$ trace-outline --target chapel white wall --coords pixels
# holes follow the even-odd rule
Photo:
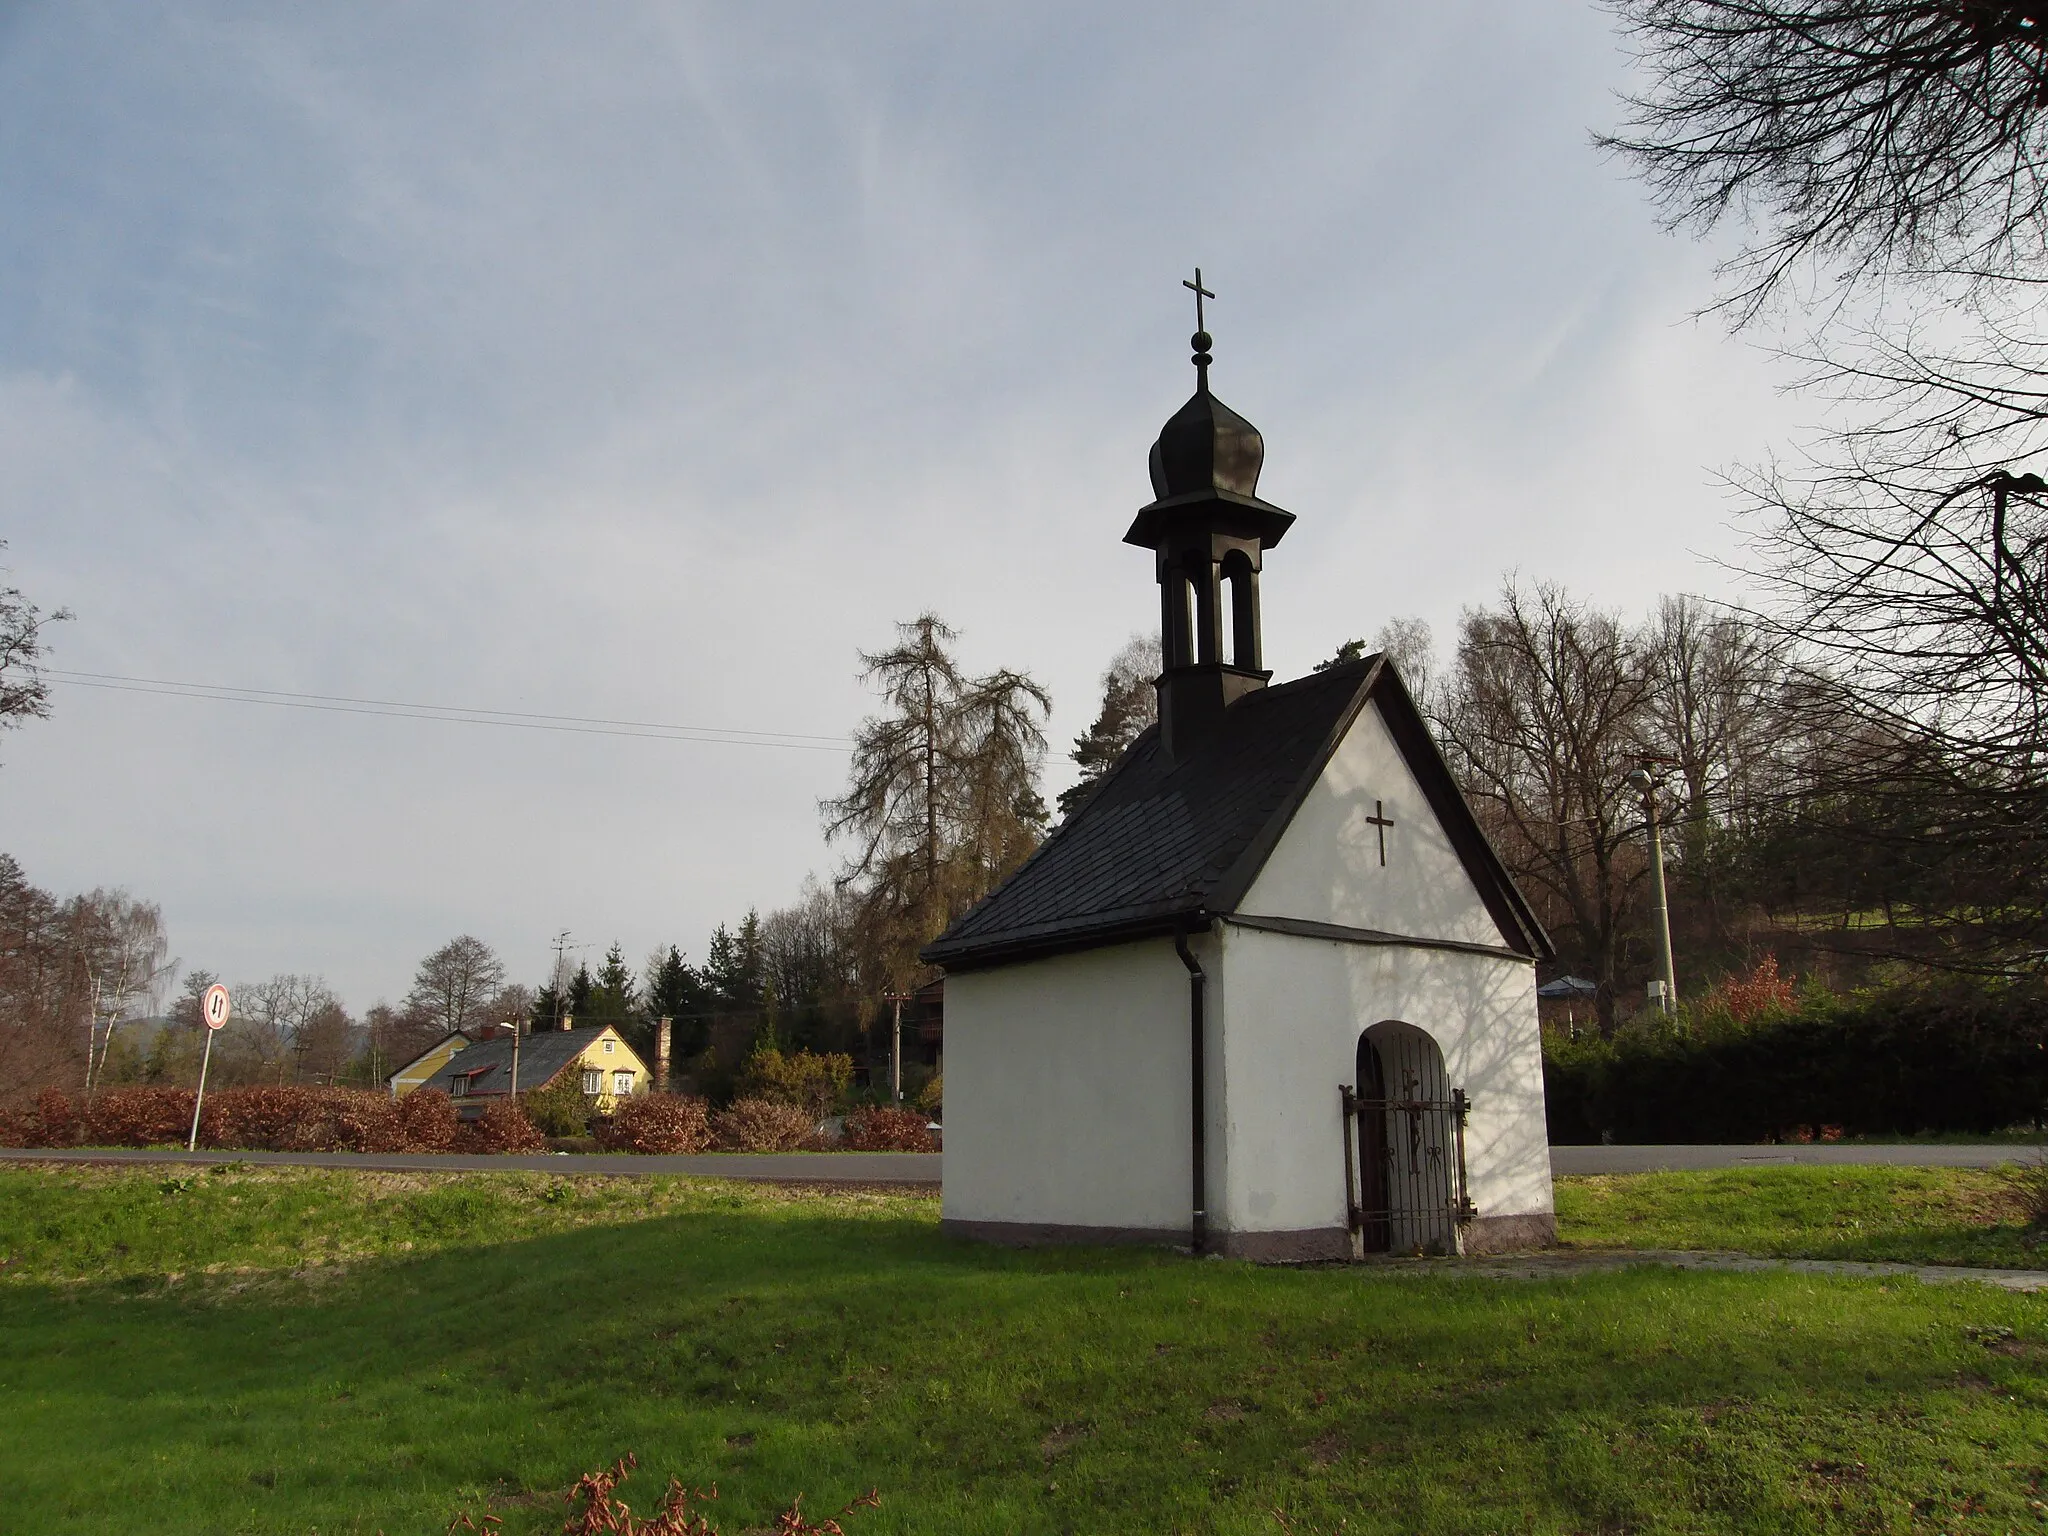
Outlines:
[[[1215,953],[1211,1030],[1212,1086],[1225,1086],[1221,1157],[1211,1157],[1211,1226],[1243,1233],[1326,1230],[1346,1224],[1340,1084],[1355,1084],[1357,1047],[1364,1029],[1382,1020],[1400,1020],[1428,1032],[1444,1055],[1449,1082],[1473,1101],[1466,1142],[1469,1191],[1482,1217],[1547,1215],[1553,1210],[1533,966],[1522,961],[1475,954],[1305,938],[1223,925]]]
[[[1385,723],[1376,700],[1362,709],[1239,905],[1241,912],[1321,922],[1399,934],[1499,945],[1506,942]],[[1377,805],[1384,805],[1386,862],[1380,863],[1380,829],[1370,822]]]
[[[946,987],[946,1141],[942,1214],[947,1220],[1186,1231],[1191,1211],[1188,982],[1170,940],[1155,940],[948,976]]]

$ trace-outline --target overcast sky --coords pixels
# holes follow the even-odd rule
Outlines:
[[[1150,557],[1118,542],[1147,487],[1146,448],[1189,391],[1190,268],[1210,280],[1216,391],[1266,434],[1264,494],[1300,517],[1264,575],[1267,660],[1286,678],[1395,615],[1423,616],[1447,648],[1461,607],[1488,600],[1510,569],[1636,612],[1661,591],[1725,592],[1737,540],[1713,471],[1781,445],[1798,415],[1758,350],[1689,315],[1711,296],[1711,251],[1659,232],[1640,188],[1589,147],[1627,73],[1606,18],[1577,0],[1299,5],[226,5],[0,4],[0,526],[16,582],[45,607],[70,606],[51,664],[68,670],[346,697],[844,737],[868,708],[855,657],[927,607],[959,626],[970,665],[1026,668],[1052,689],[1056,746],[1087,726],[1105,660],[1156,612]],[[0,738],[0,846],[57,892],[118,885],[163,905],[175,955],[232,979],[319,972],[356,1008],[403,995],[419,957],[459,932],[477,933],[534,982],[559,930],[633,958],[672,941],[700,959],[710,929],[832,870],[814,807],[845,775],[835,750],[627,739],[59,687],[53,717]]]

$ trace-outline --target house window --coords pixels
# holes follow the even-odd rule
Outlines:
[[[621,1070],[613,1073],[613,1092],[615,1096],[630,1096],[633,1090],[634,1082],[634,1073],[629,1070]]]
[[[450,1088],[451,1097],[461,1098],[467,1096],[469,1085],[469,1079],[465,1076],[457,1076],[451,1079]]]
[[[614,1041],[606,1038],[603,1042],[603,1054],[612,1054],[614,1049]]]
[[[585,1095],[595,1097],[602,1093],[603,1077],[602,1071],[598,1069],[585,1069],[582,1074],[582,1090]]]

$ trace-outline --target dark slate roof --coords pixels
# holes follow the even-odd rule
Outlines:
[[[577,1060],[608,1027],[600,1025],[561,1030],[543,1030],[519,1037],[519,1086],[521,1093],[541,1088]],[[468,1045],[420,1086],[450,1093],[454,1077],[469,1076],[468,1095],[507,1094],[511,1089],[512,1036],[506,1035]],[[645,1066],[622,1040],[620,1065]]]
[[[1137,739],[1097,788],[1011,877],[922,951],[924,960],[958,971],[1196,928],[1235,909],[1360,710],[1374,701],[1500,929],[1504,947],[1531,958],[1550,958],[1549,941],[1478,826],[1394,669],[1378,655],[1247,694],[1229,707],[1216,738],[1178,763],[1167,760],[1155,725]]]

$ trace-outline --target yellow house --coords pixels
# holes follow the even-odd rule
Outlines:
[[[602,1025],[523,1033],[517,1037],[516,1085],[513,1035],[504,1032],[476,1043],[446,1061],[420,1085],[447,1092],[460,1110],[478,1114],[492,1098],[538,1090],[569,1079],[601,1113],[610,1113],[618,1100],[653,1090],[653,1074],[612,1026]]]
[[[413,1060],[400,1067],[386,1079],[392,1099],[402,1098],[422,1086],[457,1053],[473,1043],[469,1035],[461,1031],[452,1031]]]

